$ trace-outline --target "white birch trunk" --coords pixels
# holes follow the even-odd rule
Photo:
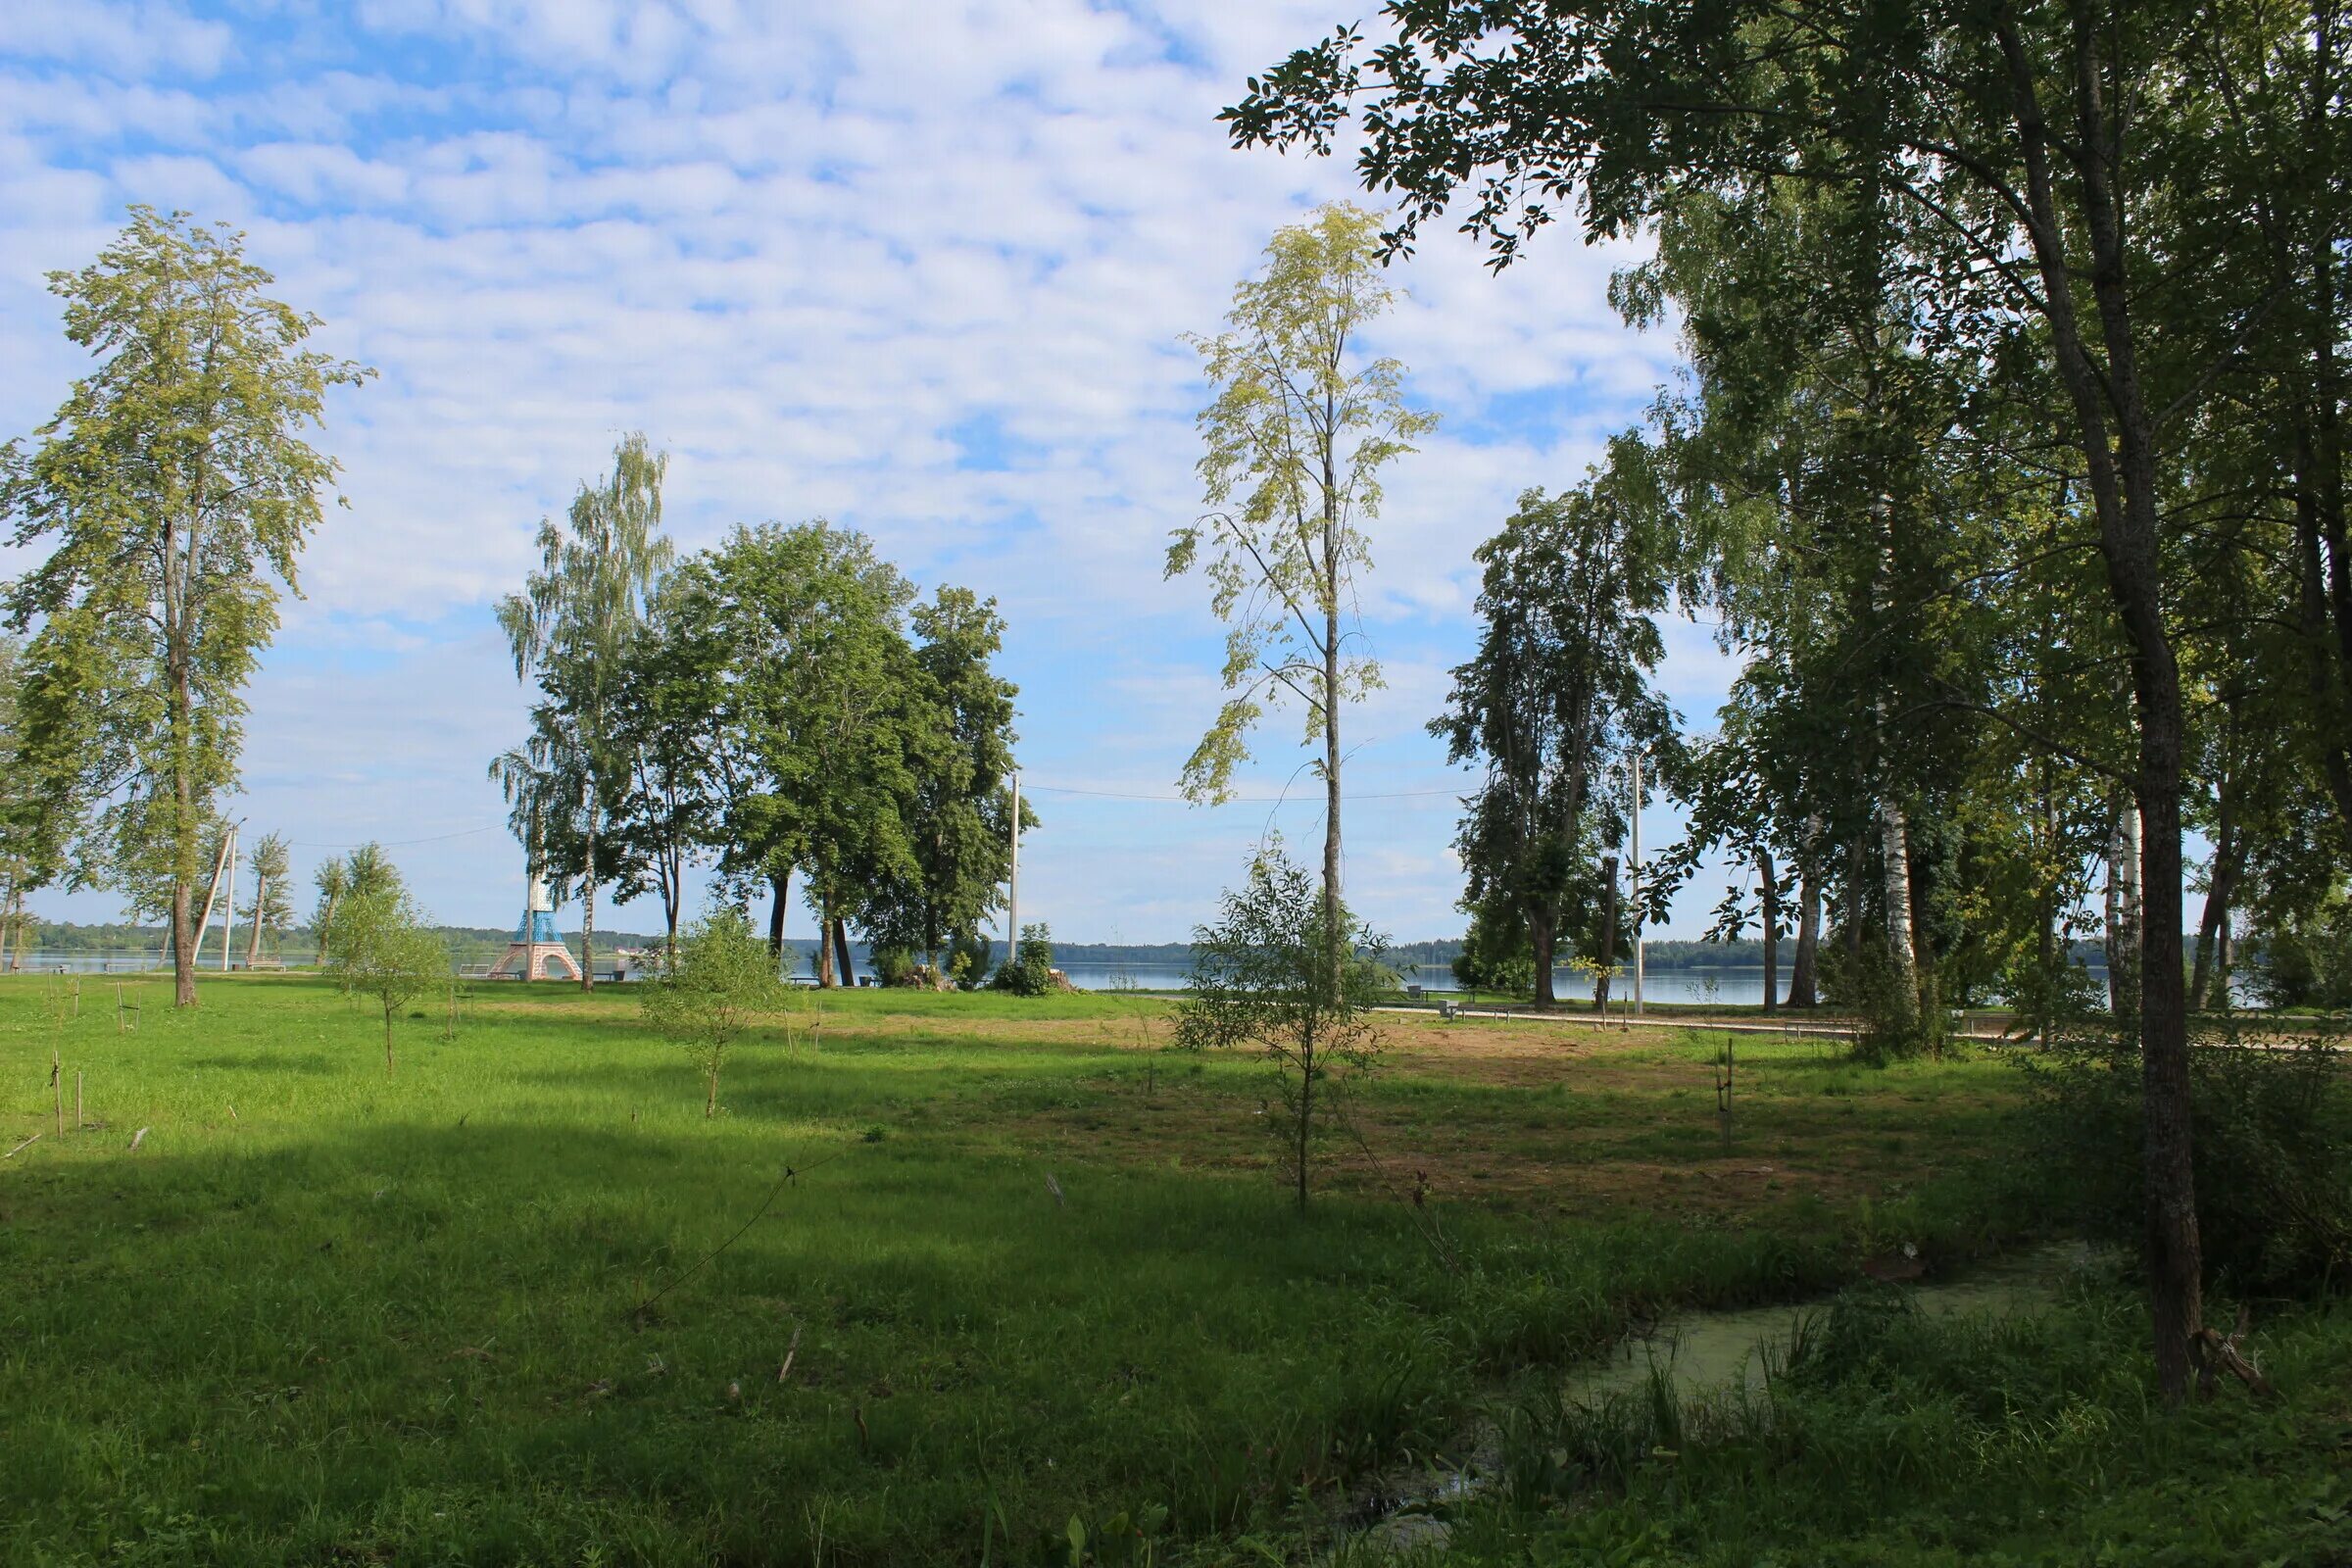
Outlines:
[[[1884,896],[1889,956],[1907,998],[1916,997],[1917,967],[1911,912],[1910,875],[1908,865],[1907,822],[1901,808],[1890,800],[1882,800],[1879,808],[1879,823],[1884,868]]]

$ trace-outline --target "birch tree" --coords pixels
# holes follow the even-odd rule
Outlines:
[[[582,990],[594,987],[595,889],[611,873],[599,863],[600,838],[607,814],[626,784],[629,762],[621,740],[616,708],[630,643],[644,621],[654,584],[671,558],[671,545],[660,532],[667,455],[653,452],[643,434],[632,432],[616,445],[612,473],[580,486],[563,525],[543,518],[538,539],[542,562],[521,592],[502,600],[497,613],[511,645],[518,680],[537,680],[542,699],[532,708],[537,777],[567,782],[560,798],[543,799],[547,844],[577,844],[577,863],[555,867],[576,876],[583,898]]]
[[[191,892],[207,872],[201,843],[221,796],[234,789],[245,707],[241,692],[278,625],[278,590],[295,590],[298,556],[321,518],[319,497],[338,466],[304,437],[322,420],[328,389],[368,377],[368,369],[302,347],[320,319],[266,295],[271,275],[246,258],[240,233],[133,206],[128,226],[87,269],[49,274],[71,339],[98,359],[25,451],[19,442],[0,450],[0,514],[14,519],[17,548],[51,552],[6,591],[7,621],[31,635],[25,651],[24,730],[16,763],[73,830],[66,872],[74,884],[122,886],[143,879],[168,885],[176,1005],[196,1004]]]
[[[1270,704],[1296,704],[1304,713],[1303,743],[1322,748],[1314,768],[1325,788],[1321,923],[1339,963],[1342,838],[1342,707],[1381,684],[1378,667],[1348,624],[1357,612],[1357,577],[1371,565],[1366,525],[1380,514],[1382,470],[1437,422],[1434,415],[1405,407],[1401,394],[1404,367],[1392,357],[1363,361],[1358,335],[1392,304],[1396,294],[1381,279],[1379,220],[1358,207],[1334,203],[1273,236],[1259,273],[1237,287],[1225,333],[1190,338],[1217,394],[1198,419],[1206,449],[1198,466],[1209,511],[1174,532],[1165,562],[1167,577],[1202,568],[1212,588],[1212,609],[1228,628],[1223,683],[1229,698],[1181,772],[1180,789],[1190,800],[1214,803],[1230,798],[1233,770],[1249,757],[1248,737]]]

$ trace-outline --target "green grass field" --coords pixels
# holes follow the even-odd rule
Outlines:
[[[22,1563],[723,1563],[1071,1562],[1074,1523],[1092,1561],[1281,1562],[1345,1548],[1349,1497],[1365,1476],[1503,1441],[1514,1481],[1458,1509],[1458,1561],[1819,1561],[1807,1541],[1952,1562],[1948,1490],[2013,1458],[2002,1437],[1941,1422],[1949,1481],[1918,1486],[1919,1521],[1807,1505],[1812,1449],[1719,1469],[1752,1498],[1740,1531],[1712,1498],[1673,1490],[1677,1459],[1599,1461],[1632,1428],[1568,1427],[1545,1391],[1642,1313],[1821,1298],[1904,1242],[1944,1271],[2033,1235],[2040,1209],[2019,1186],[2016,1073],[1995,1059],[1862,1070],[1822,1043],[1744,1042],[1731,1139],[1718,1124],[1709,1056],[1719,1042],[1540,1023],[1398,1024],[1308,1218],[1293,1215],[1274,1175],[1259,1064],[1168,1052],[1162,1004],[1120,997],[831,996],[809,1039],[761,1038],[730,1058],[714,1121],[685,1054],[646,1035],[622,990],[484,989],[444,1042],[440,1004],[401,1022],[397,1075],[386,1077],[379,1018],[300,976],[207,982],[200,1011],[173,1014],[163,983],[146,984],[136,1033],[118,1032],[112,983],[85,980],[77,1019],[48,979],[0,980],[0,1152],[43,1134],[0,1164],[0,1552]],[[2153,1414],[2128,1293],[2112,1285],[2071,1305],[2050,1384],[2080,1441],[2044,1451],[2184,1502],[2177,1546],[2227,1551],[2260,1535],[2197,1496],[2236,1496],[2230,1464],[2292,1457],[2291,1528],[2326,1542],[2344,1478],[2346,1330],[2322,1312],[2283,1319],[2276,1341],[2296,1374],[2278,1408]],[[1872,1354],[1918,1361],[1921,1389],[2033,1363],[2035,1350],[1881,1328]],[[1971,1540],[2067,1544],[2037,1484],[1971,1501]],[[1831,1405],[1862,1395],[1826,1372],[1802,1396]],[[1721,1454],[1773,1443],[1723,1421]],[[67,1130],[55,1130],[51,1051],[63,1061]]]

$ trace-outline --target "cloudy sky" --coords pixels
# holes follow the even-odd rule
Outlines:
[[[520,735],[524,706],[488,610],[529,567],[532,530],[637,427],[670,451],[669,528],[690,549],[738,522],[823,516],[866,532],[921,585],[956,581],[996,597],[1011,624],[1004,667],[1021,686],[1021,761],[1044,826],[1024,844],[1023,913],[1073,939],[1180,939],[1269,826],[1312,842],[1321,818],[1290,720],[1268,730],[1240,804],[1201,811],[1171,801],[1177,769],[1217,705],[1218,635],[1200,580],[1161,580],[1166,532],[1196,514],[1200,371],[1180,333],[1213,328],[1272,229],[1350,188],[1345,164],[1230,151],[1213,117],[1250,73],[1341,18],[1332,1],[1202,5],[1007,0],[964,4],[628,0],[16,0],[0,13],[0,433],[29,432],[80,368],[42,275],[88,262],[136,201],[234,222],[287,299],[325,318],[317,345],[377,367],[381,379],[336,398],[324,441],[347,470],[280,636],[254,686],[241,815],[297,840],[296,870],[362,839],[384,841],[442,919],[490,925],[514,919],[520,866],[484,761]],[[1423,728],[1472,639],[1473,551],[1528,485],[1567,485],[1675,370],[1671,339],[1628,332],[1605,305],[1606,277],[1630,258],[1557,231],[1498,280],[1468,242],[1436,235],[1396,275],[1407,295],[1372,345],[1409,366],[1408,394],[1445,422],[1393,475],[1365,616],[1390,685],[1350,717],[1349,897],[1399,939],[1457,933],[1453,773]],[[1664,682],[1688,717],[1705,723],[1727,674],[1703,630],[1678,626]],[[113,899],[49,896],[43,913],[108,918]],[[1721,886],[1691,889],[1673,929],[1693,935]],[[1654,808],[1645,836],[1662,842],[1673,813]],[[618,923],[654,929],[650,902]]]

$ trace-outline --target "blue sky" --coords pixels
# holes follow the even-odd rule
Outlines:
[[[690,550],[738,522],[821,516],[866,531],[922,585],[956,581],[996,597],[1011,624],[1004,668],[1022,686],[1020,758],[1044,826],[1023,845],[1023,912],[1070,938],[1181,939],[1269,826],[1314,841],[1320,813],[1290,718],[1268,726],[1239,805],[1204,812],[1172,802],[1175,773],[1217,706],[1218,635],[1200,580],[1161,580],[1166,532],[1197,513],[1199,369],[1180,333],[1212,329],[1272,229],[1350,188],[1346,164],[1230,152],[1213,117],[1249,74],[1339,19],[1327,2],[1217,6],[1078,3],[772,5],[744,0],[259,0],[214,5],[23,0],[0,11],[0,432],[29,432],[79,368],[42,274],[86,263],[136,200],[236,223],[285,298],[325,318],[318,346],[376,366],[381,378],[335,401],[323,439],[347,468],[282,634],[254,685],[239,815],[293,837],[299,873],[340,845],[383,840],[442,919],[490,925],[514,919],[520,866],[484,762],[520,734],[524,705],[488,610],[528,569],[532,529],[636,427],[671,451],[668,528]],[[1434,235],[1396,277],[1407,294],[1370,347],[1405,361],[1409,395],[1445,423],[1391,474],[1364,626],[1390,683],[1350,718],[1348,895],[1378,925],[1404,940],[1459,931],[1451,790],[1464,783],[1423,729],[1472,640],[1473,552],[1529,485],[1566,486],[1675,372],[1672,337],[1628,331],[1606,307],[1606,278],[1637,252],[1585,247],[1563,229],[1497,280],[1468,244]],[[1701,628],[1679,625],[1662,680],[1689,718],[1704,726],[1731,669]],[[47,895],[35,906],[53,916],[111,917],[110,897]],[[1668,929],[1695,935],[1722,887],[1702,881]],[[1663,843],[1674,814],[1654,808],[1644,837]],[[650,930],[651,905],[605,917]]]

